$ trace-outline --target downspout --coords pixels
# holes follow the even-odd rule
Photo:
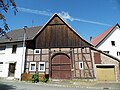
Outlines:
[[[26,34],[26,32],[27,26],[24,26],[24,30],[23,43],[23,49],[22,56],[21,67],[21,71],[20,75],[21,73],[20,78],[20,82],[22,79],[22,74],[24,70],[23,71],[24,66],[25,56],[26,47],[25,46]]]

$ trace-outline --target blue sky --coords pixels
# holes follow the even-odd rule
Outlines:
[[[12,10],[10,9],[7,14],[5,14],[7,21],[11,30],[16,29],[22,28],[25,26],[31,27],[32,26],[40,26],[45,24],[54,13],[59,13],[72,28],[74,28],[75,31],[79,33],[80,36],[89,41],[89,37],[91,36],[95,37],[96,36],[105,30],[109,28],[117,23],[120,24],[120,1],[118,0],[15,0],[16,3],[18,8],[18,12],[17,15],[14,15]]]

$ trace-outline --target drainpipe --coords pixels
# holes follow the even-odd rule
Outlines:
[[[26,36],[26,32],[27,26],[24,26],[23,30],[24,29],[23,42],[23,49],[22,56],[21,67],[21,71],[20,82],[22,80],[22,76],[23,66],[23,62],[25,58],[25,44]]]

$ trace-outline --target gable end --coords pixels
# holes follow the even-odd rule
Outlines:
[[[57,47],[87,47],[92,46],[92,45],[78,35],[65,21],[56,14],[48,21],[47,25],[46,23],[37,35],[36,35],[34,39],[36,42],[36,48],[49,48],[54,47],[52,48]]]

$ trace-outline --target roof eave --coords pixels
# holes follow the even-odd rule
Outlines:
[[[119,59],[116,57],[106,53],[101,50],[98,49],[94,47],[92,47],[90,48],[101,53],[107,56],[109,56],[109,57],[114,59],[118,61],[119,63],[120,61],[120,59]]]
[[[94,46],[96,47],[100,45],[100,42],[101,44],[103,40],[104,41],[107,37],[114,29],[116,26],[120,27],[119,24],[116,24],[108,34],[101,40],[95,45]]]

